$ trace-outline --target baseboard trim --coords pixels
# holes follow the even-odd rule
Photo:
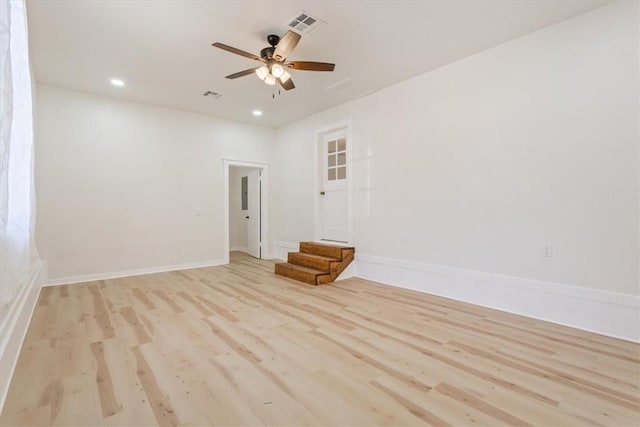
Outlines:
[[[0,375],[0,413],[2,412],[9,388],[17,363],[19,354],[21,349],[35,308],[39,293],[42,280],[41,273],[41,265],[37,264],[33,269],[27,280],[27,285],[23,287],[11,305],[5,317],[0,325],[0,371],[3,375]]]
[[[276,259],[285,260],[287,259],[288,252],[297,252],[299,249],[299,245],[298,243],[279,241],[273,241],[273,247],[272,258]]]
[[[410,289],[555,323],[630,341],[640,342],[640,297],[636,296],[543,281],[441,266],[418,262],[356,253],[351,272],[340,279],[354,276],[402,288]],[[158,273],[170,271],[226,265],[226,259],[202,262],[69,277],[48,280],[44,286],[51,286]],[[288,251],[298,251],[298,243],[274,241],[273,258],[286,260]]]
[[[398,287],[410,289],[555,323],[630,341],[640,342],[640,297],[632,295],[609,292],[557,283],[454,268],[356,253],[357,276],[366,279]]]
[[[248,253],[248,249],[249,248],[245,247],[234,246],[229,248],[229,251],[238,251]]]
[[[181,270],[211,267],[223,265],[228,263],[226,259],[213,260],[201,262],[187,263],[174,265],[154,267],[114,272],[72,276],[48,280],[43,286],[53,286],[86,282],[100,280],[104,280],[135,276]]]

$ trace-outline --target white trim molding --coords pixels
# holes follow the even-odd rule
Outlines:
[[[48,280],[43,286],[55,286],[59,285],[80,283],[101,280],[113,279],[134,276],[159,273],[173,271],[192,269],[211,267],[223,265],[229,262],[225,259],[215,260],[174,265],[145,268],[124,271],[72,276]]]
[[[18,294],[9,307],[5,315],[0,324],[0,413],[2,411],[21,348],[25,338],[39,294],[42,282],[41,265],[37,264],[33,269],[27,281],[26,285],[21,288]]]
[[[274,241],[273,244],[272,259],[287,260],[288,252],[295,252],[299,251],[299,244],[290,242],[278,241]]]
[[[229,197],[229,169],[234,166],[255,168],[261,170],[261,174],[260,178],[261,182],[261,212],[260,217],[261,239],[261,259],[267,259],[271,258],[268,244],[270,236],[268,228],[268,198],[269,176],[269,164],[267,163],[228,159],[223,159],[223,189],[224,193],[223,197],[224,227],[224,242],[225,260],[224,264],[229,264],[230,241]]]
[[[357,276],[366,279],[398,287],[414,290],[500,310],[635,342],[640,342],[640,296],[615,293],[557,283],[454,268],[356,253]]]
[[[234,246],[230,246],[229,249],[229,251],[238,251],[248,253],[248,248],[246,247]]]

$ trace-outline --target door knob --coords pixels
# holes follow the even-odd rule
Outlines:
[[[244,218],[248,219],[251,217],[247,216]]]
[[[326,192],[322,191],[321,190],[320,195],[325,195],[325,193]]]

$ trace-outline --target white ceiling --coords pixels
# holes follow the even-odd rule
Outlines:
[[[275,127],[356,98],[605,4],[600,0],[510,1],[268,1],[70,1],[28,1],[28,12],[31,52],[37,81],[64,87]],[[289,20],[304,10],[327,22],[326,26],[303,38],[288,59],[332,62],[337,65],[334,73],[291,71],[297,88],[272,99],[273,89],[251,75],[234,80],[224,79],[225,75],[256,66],[256,62],[212,47],[211,43],[217,41],[257,54],[265,47],[267,34],[285,34]],[[121,89],[109,84],[110,77],[120,77],[127,83]],[[220,99],[201,96],[207,90],[223,93]],[[257,119],[251,115],[253,109],[261,109],[265,114]]]

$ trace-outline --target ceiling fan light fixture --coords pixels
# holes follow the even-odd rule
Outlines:
[[[267,66],[262,66],[255,71],[258,78],[259,78],[264,81],[265,79],[269,74],[269,70]]]
[[[282,74],[280,76],[280,81],[281,83],[285,83],[287,81],[291,78],[291,74],[288,73],[287,70],[282,70]]]
[[[282,65],[278,63],[277,63],[273,65],[271,69],[271,75],[272,73],[274,77],[277,78],[281,77],[285,71]]]
[[[276,79],[272,74],[268,74],[265,78],[264,81],[267,85],[274,86],[276,83]]]

